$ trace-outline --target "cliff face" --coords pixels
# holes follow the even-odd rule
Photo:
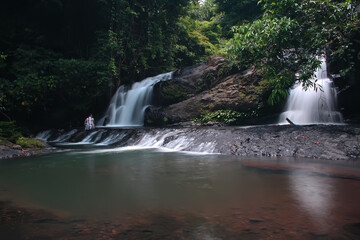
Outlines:
[[[210,56],[208,62],[176,71],[172,80],[158,83],[154,88],[154,96],[156,105],[161,106],[161,108],[154,108],[148,109],[146,116],[146,122],[151,123],[180,122],[187,121],[200,116],[204,113],[219,110],[232,110],[242,112],[248,112],[254,110],[260,110],[266,107],[266,101],[272,87],[263,79],[260,71],[251,68],[244,71],[229,75],[225,74],[227,63],[223,57],[219,56]]]
[[[209,61],[197,65],[188,67],[175,71],[173,75],[173,79],[170,81],[160,82],[154,86],[154,91],[155,105],[166,106],[180,102],[190,98],[200,93],[213,87],[217,84],[220,79],[216,76],[222,67],[227,64],[224,58],[220,56],[210,56]]]

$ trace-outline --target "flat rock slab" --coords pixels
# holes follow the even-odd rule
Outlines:
[[[177,127],[157,128],[121,129],[101,129],[104,138],[110,135],[120,134],[124,137],[118,139],[111,145],[115,147],[124,146],[133,146],[139,144],[144,137],[154,139],[158,147],[172,148],[177,145],[177,150],[184,151],[205,152],[250,157],[288,157],[311,158],[330,160],[360,160],[360,127],[353,125],[312,125],[306,126],[284,125],[269,125],[245,127],[223,126],[216,125],[210,126],[192,125],[190,126],[182,125]],[[83,135],[84,138],[93,132],[88,132]],[[69,142],[76,142],[71,138]],[[103,139],[98,139],[99,143]],[[76,141],[82,141],[78,139]]]

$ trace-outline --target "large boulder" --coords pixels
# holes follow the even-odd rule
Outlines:
[[[156,105],[162,108],[151,108],[147,109],[145,119],[145,124],[150,125],[162,125],[171,123],[188,121],[201,116],[202,114],[218,110],[231,110],[244,113],[256,110],[262,110],[266,106],[266,101],[271,91],[271,87],[267,81],[263,79],[262,72],[253,68],[233,73],[223,56],[210,56],[208,62],[182,69],[175,72],[172,80],[161,82],[155,85],[154,90],[154,98]]]
[[[155,105],[166,106],[183,101],[200,93],[211,88],[216,85],[219,81],[221,77],[217,77],[219,71],[224,64],[226,64],[226,61],[223,56],[214,55],[210,56],[208,61],[200,64],[188,67],[178,70],[174,72],[173,77],[170,81],[164,81],[157,83],[154,87],[154,91],[153,95],[155,103]]]
[[[169,106],[163,109],[164,114],[169,120],[171,122],[176,122],[187,121],[200,116],[204,113],[219,110],[232,110],[240,112],[247,112],[264,108],[271,89],[267,81],[263,80],[262,75],[260,72],[250,68],[249,70],[226,77],[218,84],[209,90],[200,93],[184,101]]]

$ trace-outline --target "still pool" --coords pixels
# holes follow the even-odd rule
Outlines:
[[[24,236],[36,238],[45,237],[52,239],[353,239],[360,238],[360,169],[357,164],[333,163],[294,160],[258,159],[242,159],[218,155],[205,155],[175,152],[164,152],[152,149],[124,149],[112,150],[75,150],[27,158],[0,160],[0,200],[2,204],[0,215],[0,240],[4,237]],[[22,212],[27,211],[29,217],[16,220],[16,211],[12,215],[5,211],[10,208]],[[31,212],[46,213],[46,217],[34,217]]]

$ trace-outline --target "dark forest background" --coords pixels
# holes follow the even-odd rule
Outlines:
[[[314,69],[318,66],[317,55],[324,54],[328,56],[329,64],[333,65],[332,71],[340,76],[338,85],[345,91],[350,87],[349,98],[357,94],[359,82],[359,2],[350,0],[342,1],[330,0],[326,1],[216,0],[203,1],[175,0],[17,0],[1,2],[0,11],[0,120],[11,121],[37,129],[50,127],[65,128],[81,125],[85,117],[91,112],[100,117],[117,88],[123,84],[130,84],[144,78],[206,61],[209,55],[216,54],[226,55],[232,65],[241,69],[253,65],[264,70],[264,76],[275,86],[270,101],[273,105],[281,102],[286,96],[288,88],[297,80],[303,81],[305,87],[314,87],[308,80]],[[295,79],[295,72],[302,74],[300,79]]]

